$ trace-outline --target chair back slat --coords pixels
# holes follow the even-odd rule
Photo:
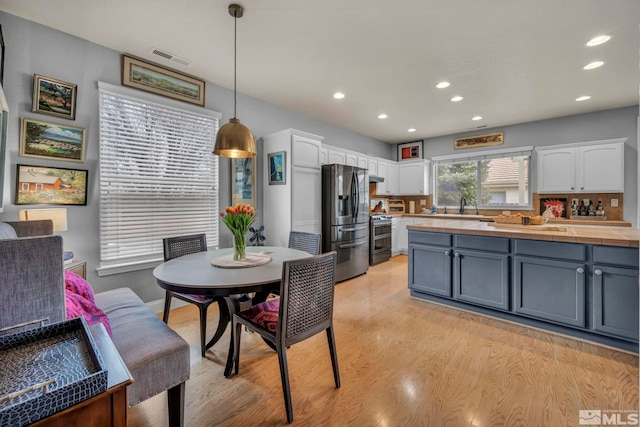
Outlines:
[[[324,330],[332,325],[332,317],[334,297],[336,261],[336,252],[330,252],[325,254],[299,260],[284,262],[283,267],[283,277],[281,287],[280,315],[279,332],[281,338],[289,345],[300,341]]]
[[[289,237],[289,248],[301,250],[309,253],[312,255],[320,255],[321,245],[321,234],[315,233],[303,232],[295,231],[291,231]]]
[[[163,239],[164,255],[164,262],[178,257],[195,253],[207,251],[206,234],[201,234],[173,237]]]

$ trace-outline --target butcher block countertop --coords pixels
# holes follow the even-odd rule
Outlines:
[[[547,224],[562,225],[583,225],[606,226],[631,227],[632,225],[630,222],[622,220],[603,220],[587,219],[590,217],[585,217],[585,219],[575,220],[577,219],[559,218],[550,218]],[[391,216],[397,216],[421,218],[432,219],[442,219],[449,220],[453,219],[460,220],[477,220],[490,219],[491,216],[484,215],[466,214],[462,215],[454,213],[450,214],[414,214],[404,213],[402,214],[391,214]]]
[[[415,231],[426,231],[447,233],[476,235],[537,240],[541,240],[627,247],[639,247],[640,232],[636,228],[593,225],[581,225],[549,223],[542,225],[497,224],[492,222],[486,222],[450,219],[429,219],[425,217],[425,221],[411,225],[407,225],[407,229]]]

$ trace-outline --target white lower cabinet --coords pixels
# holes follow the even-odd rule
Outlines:
[[[414,218],[408,217],[398,217],[397,236],[397,253],[408,254],[408,232],[407,225],[413,225],[415,222]]]
[[[399,235],[398,232],[398,222],[399,218],[397,217],[392,217],[391,222],[392,220],[392,228],[392,256],[394,256],[400,253],[399,251],[398,240]]]

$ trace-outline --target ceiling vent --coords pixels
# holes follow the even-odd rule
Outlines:
[[[193,63],[186,59],[177,56],[169,52],[165,51],[155,48],[151,48],[149,52],[153,54],[176,63],[180,64],[184,66],[189,66]]]

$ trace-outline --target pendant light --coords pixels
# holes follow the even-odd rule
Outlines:
[[[228,8],[229,13],[234,19],[234,115],[227,124],[223,125],[219,130],[217,134],[213,154],[225,157],[236,158],[247,158],[256,156],[256,148],[254,139],[251,131],[236,118],[237,95],[236,90],[236,67],[237,45],[237,18],[243,17],[243,7],[237,4],[230,4]]]

